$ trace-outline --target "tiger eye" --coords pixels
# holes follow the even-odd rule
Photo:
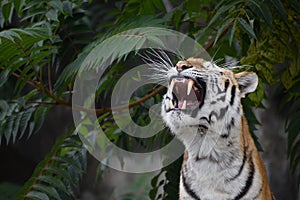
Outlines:
[[[182,70],[185,70],[193,67],[194,66],[190,66],[184,65],[182,66]]]

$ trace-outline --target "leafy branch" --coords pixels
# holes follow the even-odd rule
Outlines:
[[[18,193],[17,198],[19,200],[23,200],[38,199],[43,200],[54,199],[58,200],[71,199],[75,198],[75,194],[73,189],[77,186],[79,181],[86,169],[86,151],[81,142],[78,136],[71,136],[67,134],[58,138],[50,153],[48,154],[42,162],[40,162],[33,173],[32,177],[27,181],[20,192]]]

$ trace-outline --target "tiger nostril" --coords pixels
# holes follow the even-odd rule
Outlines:
[[[187,69],[191,68],[194,66],[190,66],[179,64],[176,65],[176,69],[179,73],[180,72]]]
[[[180,72],[182,71],[182,67],[177,65],[176,68],[177,71]]]

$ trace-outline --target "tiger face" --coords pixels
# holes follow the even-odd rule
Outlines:
[[[189,128],[194,129],[202,134],[209,130],[213,129],[216,131],[220,130],[219,134],[227,134],[222,132],[223,128],[240,123],[235,120],[239,120],[238,116],[242,115],[240,100],[246,94],[255,90],[258,83],[258,79],[256,74],[251,72],[243,72],[235,74],[230,70],[219,67],[213,63],[202,59],[190,58],[186,60],[178,62],[175,67],[170,68],[167,72],[168,82],[168,88],[167,92],[164,96],[162,104],[162,116],[164,121],[174,134],[179,133],[186,132]]]

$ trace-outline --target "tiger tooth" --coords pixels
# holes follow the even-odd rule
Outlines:
[[[194,83],[195,82],[191,80],[188,82],[187,91],[187,95],[189,95],[192,89],[192,87]]]
[[[174,109],[174,105],[173,105],[172,101],[169,101],[169,107],[170,109]]]
[[[179,92],[179,88],[176,84],[175,88],[177,93]]]
[[[185,99],[181,108],[182,109],[186,109],[187,103]]]
[[[172,80],[169,87],[169,91],[172,93],[174,88],[175,82],[176,81]]]

